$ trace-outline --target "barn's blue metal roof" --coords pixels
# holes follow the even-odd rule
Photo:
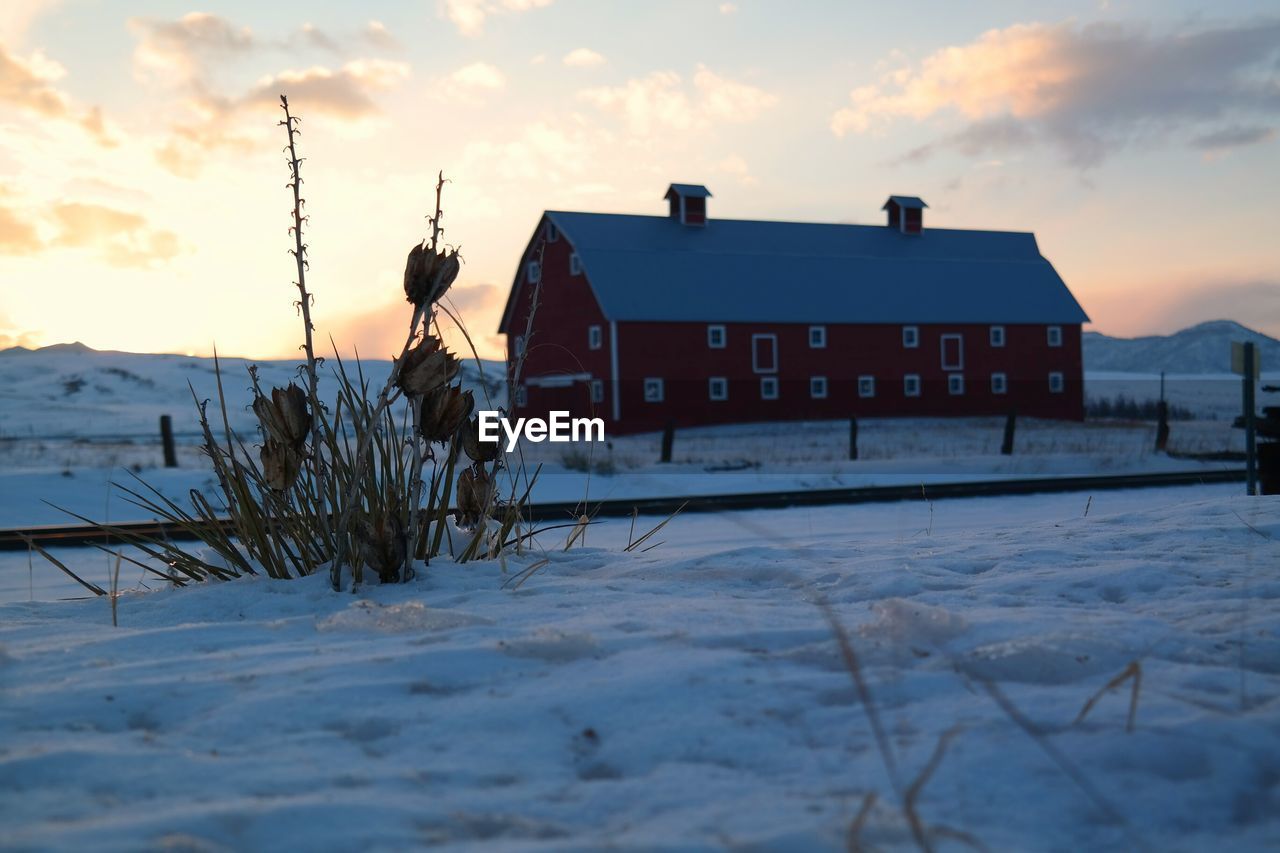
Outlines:
[[[929,207],[920,197],[912,196],[891,195],[884,205],[881,209],[883,210],[888,208],[890,202],[897,203],[900,207],[908,209],[923,209]]]
[[[574,248],[606,318],[616,321],[853,323],[1083,323],[1089,319],[1052,266],[1041,254],[1032,233],[927,228],[922,235],[905,235],[893,228],[879,226],[712,219],[703,227],[691,228],[665,217],[551,211],[546,214]]]

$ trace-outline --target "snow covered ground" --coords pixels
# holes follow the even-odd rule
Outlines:
[[[1276,850],[1280,835],[1280,498],[1244,498],[1236,485],[1176,489],[768,511],[677,518],[655,538],[664,543],[645,553],[623,553],[629,524],[617,520],[589,530],[588,547],[562,551],[563,539],[544,538],[545,550],[500,565],[436,563],[412,585],[334,595],[320,578],[288,582],[255,580],[123,595],[114,629],[107,601],[12,602],[27,581],[26,554],[0,557],[0,580],[11,603],[0,605],[0,847],[19,849],[402,849],[436,843],[476,850],[716,849],[843,850],[851,821],[874,794],[858,840],[885,850],[912,846],[900,799],[944,740],[948,747],[914,802],[938,849],[962,849],[961,833],[994,850]],[[818,603],[826,601],[849,633],[888,749],[890,772]],[[1131,681],[1101,698],[1083,722],[1073,723],[1086,701],[1136,660],[1142,674],[1134,731],[1126,732]],[[101,577],[103,554],[65,549],[60,554]],[[551,560],[516,589],[512,578],[545,557]]]
[[[660,437],[654,434],[614,438],[605,445],[523,445],[527,471],[543,466],[533,495],[536,501],[650,497],[1049,476],[1063,476],[1220,468],[1229,463],[1205,463],[1153,454],[1155,424],[1115,422],[1067,423],[1020,419],[1012,458],[999,455],[1004,423],[1002,418],[918,419],[864,419],[859,423],[858,462],[848,461],[848,424],[842,421],[753,424],[678,431],[673,465],[658,465]],[[217,397],[213,360],[180,356],[96,352],[73,346],[35,352],[8,350],[0,359],[0,526],[65,523],[70,519],[40,501],[48,501],[100,520],[133,520],[143,514],[107,488],[108,481],[129,482],[128,469],[139,470],[169,496],[182,500],[193,487],[212,495],[210,472],[197,447],[198,429],[188,381],[201,399]],[[1243,434],[1229,425],[1238,406],[1239,379],[1224,376],[1168,377],[1167,391],[1173,404],[1194,410],[1199,420],[1173,422],[1169,449],[1176,454],[1212,454],[1243,450]],[[222,365],[229,420],[251,442],[256,435],[244,360],[227,358]],[[1159,395],[1158,376],[1141,374],[1089,374],[1086,391],[1090,398],[1152,399]],[[502,404],[499,364],[467,364],[465,376],[479,399]],[[157,421],[165,413],[172,415],[178,436],[179,470],[161,470]],[[261,362],[262,385],[283,385],[296,377],[296,363]],[[385,361],[365,362],[366,376],[381,378],[388,367]]]

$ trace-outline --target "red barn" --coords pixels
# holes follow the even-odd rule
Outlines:
[[[554,409],[603,419],[610,434],[660,429],[670,420],[679,426],[773,420],[892,416],[991,415],[1015,411],[1031,417],[1083,419],[1081,325],[1089,319],[1029,233],[924,228],[922,199],[895,195],[886,202],[887,225],[875,226],[714,219],[708,215],[706,187],[672,183],[667,192],[668,217],[546,211],[520,262],[499,330],[507,335],[509,371],[524,356],[511,414],[544,417]]]

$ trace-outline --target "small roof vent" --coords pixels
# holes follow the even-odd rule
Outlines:
[[[704,185],[672,183],[669,187],[664,197],[670,203],[669,214],[670,218],[676,219],[686,226],[705,226],[707,220],[706,199],[712,195]]]
[[[888,213],[887,222],[888,227],[897,229],[903,234],[921,234],[923,229],[923,210],[929,206],[919,197],[910,196],[891,195],[882,208]]]

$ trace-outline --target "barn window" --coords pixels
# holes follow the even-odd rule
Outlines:
[[[728,383],[726,377],[711,377],[708,381],[708,385],[709,399],[713,401],[723,401],[728,399]]]
[[[646,378],[644,381],[644,400],[647,402],[663,402],[664,398],[664,381],[660,378]]]
[[[752,354],[753,372],[758,373],[776,373],[778,368],[777,349],[777,336],[773,334],[754,334],[752,338]]]
[[[725,326],[721,325],[709,325],[707,328],[707,339],[709,348],[724,348],[726,345],[726,333]]]
[[[875,396],[875,376],[865,375],[858,378],[858,392],[860,397],[865,398],[871,398]]]
[[[991,393],[995,395],[1002,395],[1007,393],[1007,378],[1005,373],[993,373],[990,380],[991,386]]]
[[[526,276],[531,283],[537,283],[540,279],[540,264],[536,261],[528,262]]]
[[[590,325],[588,328],[588,341],[590,350],[597,350],[601,348],[603,340],[602,329],[601,325]]]
[[[528,401],[527,387],[521,383],[516,390],[516,403],[517,407],[523,407],[527,405]]]
[[[1049,375],[1049,389],[1051,393],[1062,393],[1064,389],[1064,375],[1060,372],[1051,372]]]
[[[776,377],[762,377],[760,387],[761,395],[761,399],[766,400],[774,400],[778,399],[779,393],[778,381]]]
[[[943,334],[941,338],[941,366],[943,370],[963,370],[963,339],[961,334]]]
[[[826,348],[826,326],[809,326],[809,346],[812,348]]]
[[[827,378],[822,376],[816,376],[810,378],[810,394],[813,399],[825,399],[828,395]]]
[[[554,223],[548,221],[546,228],[546,241],[552,243],[558,241],[559,237],[558,229]]]
[[[579,255],[575,252],[570,255],[569,265],[570,269],[570,274],[576,276],[582,274],[582,265]]]
[[[990,345],[995,348],[1005,347],[1005,328],[1002,326],[990,326]]]
[[[1047,329],[1047,342],[1049,347],[1062,347],[1062,330],[1060,326],[1049,326]]]
[[[596,379],[591,381],[590,386],[590,398],[592,403],[600,403],[604,401],[604,385],[603,380]]]
[[[962,395],[964,392],[964,377],[960,374],[948,374],[948,393],[952,395]]]
[[[917,397],[921,396],[921,384],[919,375],[915,374],[909,374],[904,376],[903,389],[904,387],[904,395],[908,397]]]
[[[904,326],[902,332],[903,348],[917,348],[919,345],[919,336],[918,327],[914,326]]]

